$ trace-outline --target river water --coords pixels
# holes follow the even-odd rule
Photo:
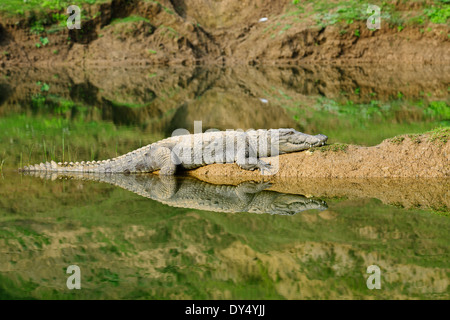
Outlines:
[[[207,183],[184,177],[163,180],[153,175],[135,177],[20,175],[16,170],[19,166],[49,160],[77,161],[110,158],[171,135],[175,129],[185,128],[193,132],[194,121],[202,121],[202,129],[235,129],[291,127],[310,134],[326,133],[331,142],[354,143],[371,146],[399,134],[422,132],[450,124],[449,94],[450,72],[444,67],[362,67],[303,66],[299,67],[218,67],[87,69],[0,69],[0,161],[2,165],[0,184],[0,298],[71,299],[330,299],[449,299],[449,179],[423,181],[380,179],[359,181],[353,180],[283,181],[273,185],[258,182],[236,185],[228,181]],[[81,289],[68,290],[66,269],[72,265],[79,266]],[[379,266],[381,289],[368,289],[368,266]]]

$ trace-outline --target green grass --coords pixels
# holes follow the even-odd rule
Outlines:
[[[84,122],[84,116],[75,121],[57,116],[38,116],[31,118],[26,115],[14,115],[0,119],[0,130],[5,133],[0,138],[0,149],[5,151],[2,157],[3,163],[3,168],[17,168],[21,166],[53,160],[58,161],[75,161],[105,159],[116,156],[116,153],[122,154],[141,147],[143,142],[147,144],[163,138],[152,134],[144,134],[138,130],[125,127],[117,127],[113,124],[108,122]],[[112,147],[117,145],[117,150]],[[75,105],[69,108],[76,108]]]
[[[424,13],[429,19],[432,23],[439,24],[443,24],[448,23],[450,16],[450,7],[448,3],[445,7],[432,6],[424,9]]]
[[[314,147],[309,150],[312,152],[319,150],[321,152],[346,152],[348,148],[348,144],[336,143],[332,144],[331,144],[320,147]]]
[[[401,144],[405,139],[405,138],[401,136],[396,136],[398,137],[395,137],[389,140],[389,142],[390,142],[397,145]]]
[[[151,21],[146,18],[139,16],[132,15],[124,18],[117,18],[112,20],[110,24],[113,25],[128,23],[133,23],[143,21],[149,23]]]
[[[420,133],[407,134],[406,136],[411,139],[413,143],[419,144],[424,141],[425,135],[428,135],[428,141],[433,143],[446,144],[450,137],[450,126],[445,127],[438,127],[426,132]],[[396,144],[401,144],[405,140],[405,136],[397,136],[390,139],[389,138],[389,142]]]
[[[450,127],[441,127],[435,129],[430,132],[430,139],[429,137],[430,142],[434,142],[447,143],[450,137]]]
[[[358,22],[364,22],[372,15],[367,12],[368,1],[358,0],[331,2],[320,0],[308,0],[310,1],[292,2],[286,13],[280,16],[282,20],[292,16],[297,16],[297,18],[306,18],[311,17],[315,20],[317,25],[324,27],[336,24],[349,25]],[[398,26],[400,31],[407,25],[417,24],[421,25],[427,22],[438,24],[443,24],[448,22],[450,11],[448,4],[446,5],[445,1],[441,1],[437,0],[433,2],[422,3],[422,12],[410,14],[410,12],[400,11],[389,1],[373,0],[370,4],[379,6],[381,10],[381,19],[382,23],[388,23],[394,26]]]
[[[6,12],[10,14],[21,15],[28,11],[36,11],[65,10],[68,6],[73,5],[77,5],[81,7],[88,5],[98,4],[103,3],[111,2],[111,0],[70,0],[72,1],[64,0],[28,0],[25,2],[22,0],[6,0],[0,2],[0,11]]]

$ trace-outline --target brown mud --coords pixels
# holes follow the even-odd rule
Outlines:
[[[81,30],[69,30],[63,27],[48,26],[44,33],[34,34],[29,30],[36,16],[26,13],[24,17],[13,17],[3,14],[0,20],[0,51],[4,53],[0,55],[0,66],[15,65],[51,66],[63,65],[98,66],[131,65],[261,64],[331,63],[336,64],[375,63],[411,63],[448,65],[450,57],[449,25],[409,25],[401,30],[387,22],[382,23],[381,29],[372,32],[367,28],[364,21],[356,21],[348,25],[344,24],[319,26],[312,16],[302,19],[297,18],[291,0],[275,1],[256,0],[251,2],[236,0],[214,2],[201,0],[185,1],[178,0],[144,1],[132,1],[118,0],[84,7],[90,18],[83,21]],[[415,3],[401,3],[393,0],[393,6],[408,12],[416,10]],[[137,16],[145,19],[114,24],[115,19]],[[41,37],[45,37],[49,40],[48,44],[37,47]],[[308,3],[304,9],[313,12]],[[260,18],[268,18],[266,22],[260,22]]]

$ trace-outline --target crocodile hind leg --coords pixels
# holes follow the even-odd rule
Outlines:
[[[153,180],[151,184],[146,188],[149,194],[152,199],[169,199],[174,196],[177,190],[177,181],[174,175],[161,175]],[[147,179],[146,176],[143,180]]]
[[[176,164],[173,158],[174,156],[170,149],[166,147],[160,147],[153,151],[151,155],[153,160],[160,169],[159,175],[174,175],[176,171]]]

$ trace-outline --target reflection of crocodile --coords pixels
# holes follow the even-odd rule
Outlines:
[[[130,173],[151,172],[159,170],[161,175],[174,175],[178,164],[185,169],[194,169],[211,163],[237,163],[242,169],[249,170],[260,169],[264,174],[264,170],[270,170],[270,166],[259,158],[304,150],[311,147],[324,145],[327,140],[326,136],[321,134],[314,136],[302,133],[292,129],[271,129],[269,130],[253,130],[245,132],[235,131],[223,131],[174,136],[154,143],[115,158],[101,161],[75,163],[58,163],[54,162],[24,167],[23,171],[74,172],[119,173]]]
[[[143,175],[104,174],[92,173],[69,173],[65,174],[44,172],[31,172],[28,174],[46,179],[69,178],[97,181],[115,185],[140,195],[174,207],[180,207],[219,212],[240,212],[263,213],[286,215],[292,215],[307,210],[325,210],[329,207],[324,201],[316,199],[310,199],[300,195],[282,193],[264,190],[270,183],[243,182],[237,186],[210,184],[193,178],[168,176],[160,176],[151,174]]]

